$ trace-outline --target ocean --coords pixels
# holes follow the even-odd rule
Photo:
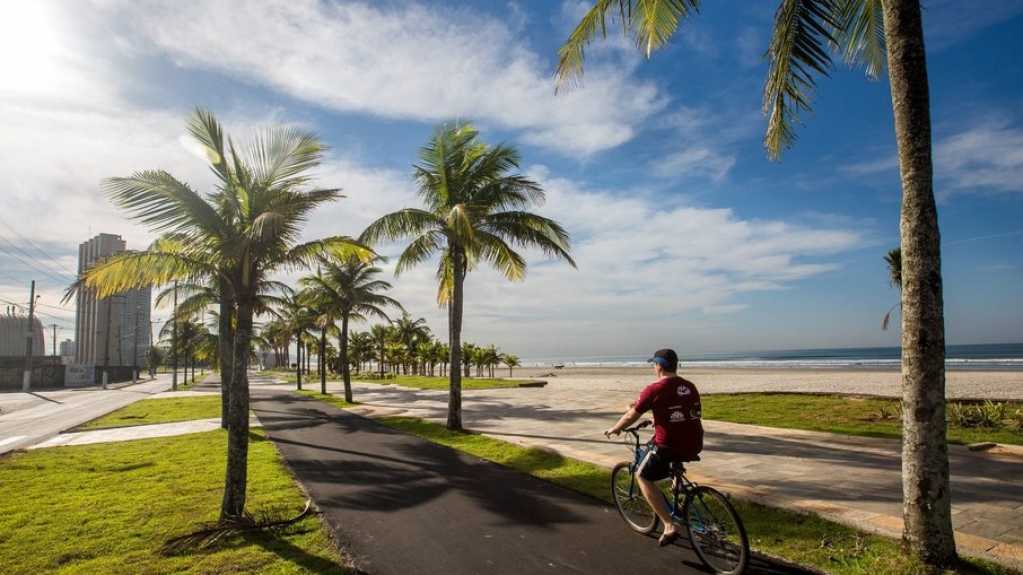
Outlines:
[[[805,349],[692,354],[683,353],[680,359],[680,369],[717,368],[750,369],[901,369],[900,347],[871,347],[864,348]],[[946,345],[946,370],[986,370],[1009,371],[1023,370],[1023,343],[996,344]],[[646,356],[551,357],[523,357],[520,365],[527,366],[629,367],[645,365]]]

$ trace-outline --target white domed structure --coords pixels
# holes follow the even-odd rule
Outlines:
[[[0,315],[0,357],[25,357],[26,353],[28,320],[27,316],[15,315]],[[33,341],[32,346],[32,356],[41,356],[45,355],[43,326],[37,317],[33,317],[32,330]]]

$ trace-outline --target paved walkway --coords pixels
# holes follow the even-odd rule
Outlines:
[[[345,553],[359,572],[377,575],[436,575],[467,574],[508,575],[554,573],[617,575],[624,573],[671,573],[701,575],[707,573],[686,541],[678,540],[672,548],[660,549],[656,540],[660,533],[642,537],[626,528],[610,505],[525,474],[381,425],[370,419],[282,389],[253,388],[253,410],[292,471],[319,509],[336,540],[344,542]],[[812,571],[761,558],[752,559],[747,575],[813,575]]]
[[[897,538],[902,532],[901,441],[777,429],[705,420],[706,436],[702,461],[688,466],[693,477],[740,497],[770,505],[813,512],[840,523]],[[552,449],[568,457],[609,466],[628,457],[628,451],[619,442],[606,440],[602,434],[635,398],[633,392],[597,390],[582,396],[578,390],[560,390],[553,386],[542,388],[513,388],[463,392],[463,425],[468,429],[511,442]],[[987,451],[971,451],[964,446],[949,446],[953,494],[953,523],[959,553],[991,559],[1023,570],[1023,448],[1001,446]],[[446,421],[447,393],[443,391],[421,391],[391,385],[355,384],[354,395],[360,405],[352,410],[367,416],[406,415],[442,422]],[[340,384],[328,384],[328,392],[341,393]]]
[[[896,441],[787,430],[705,421],[707,433],[703,461],[690,466],[692,476],[740,497],[787,508],[810,511],[849,526],[898,538],[902,532],[900,442]],[[608,466],[629,456],[621,443],[606,440],[601,434],[635,397],[633,392],[598,390],[581,396],[578,390],[560,390],[553,386],[542,388],[513,388],[463,392],[464,424],[466,428],[511,442],[550,449],[569,457]],[[971,451],[963,446],[950,446],[953,499],[953,522],[960,554],[989,558],[1023,571],[1023,453],[1023,448],[1001,446],[985,451]],[[447,393],[382,385],[354,383],[354,394],[360,405],[350,411],[366,416],[407,415],[442,422],[446,419]],[[171,433],[169,426],[147,426],[134,431],[98,431],[63,435],[49,444],[102,440],[102,434],[119,434],[126,439],[149,433]],[[255,376],[252,380],[253,390],[293,389]],[[341,393],[341,384],[328,382],[328,392]],[[199,430],[209,423],[195,422],[191,429]]]

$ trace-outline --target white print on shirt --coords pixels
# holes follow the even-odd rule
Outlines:
[[[680,385],[677,389],[677,394],[680,396],[686,396],[691,394],[691,390],[685,385]]]
[[[685,421],[685,417],[684,413],[680,410],[676,410],[671,412],[669,418],[671,422],[678,422]]]

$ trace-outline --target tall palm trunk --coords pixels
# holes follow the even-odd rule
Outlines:
[[[318,371],[320,376],[321,390],[321,394],[326,395],[326,371],[327,367],[326,362],[326,328],[322,328],[319,341],[318,360]]]
[[[349,403],[353,402],[353,398],[351,384],[351,377],[349,365],[348,348],[348,333],[349,315],[344,313],[341,319],[341,334],[339,340],[339,344],[342,376],[344,387],[345,401]]]
[[[234,367],[229,391],[228,428],[228,444],[224,494],[220,515],[221,519],[240,516],[244,510],[246,497],[249,426],[249,391],[247,373],[249,351],[252,335],[253,305],[250,300],[240,299],[238,303],[234,342],[232,357]]]
[[[298,331],[296,338],[297,342],[296,357],[296,366],[297,388],[300,392],[302,389],[302,378],[303,366],[302,343],[301,338],[302,332]]]
[[[449,307],[449,318],[450,360],[452,365],[461,365],[461,337],[463,306],[463,291],[466,268],[465,254],[460,247],[452,247],[451,252],[452,280],[452,295]],[[451,430],[462,430],[461,373],[460,369],[452,369],[450,373],[449,400],[447,424],[447,428]]]
[[[949,566],[957,560],[951,518],[951,499],[945,413],[945,346],[940,241],[934,193],[928,83],[919,0],[884,0],[883,5],[891,88],[903,192],[901,219],[902,291],[903,439],[903,542],[907,549],[930,565]]]
[[[220,280],[219,293],[220,297],[218,327],[219,334],[218,345],[220,357],[221,400],[221,428],[228,429],[228,391],[232,379],[233,369],[232,353],[234,340],[234,332],[232,323],[233,309],[229,286],[222,280]]]

